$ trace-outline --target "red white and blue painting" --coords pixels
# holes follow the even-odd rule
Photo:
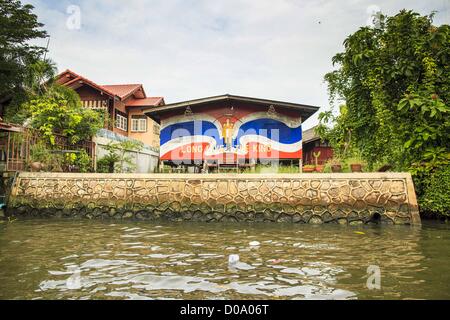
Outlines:
[[[233,108],[229,109],[221,108],[203,108],[199,111],[194,112],[188,107],[183,114],[176,113],[167,115],[161,120],[160,153],[162,161],[187,161],[204,160],[233,162],[241,160],[275,159],[302,159],[302,122],[301,118],[288,111],[278,110],[272,106],[264,111],[259,108]]]

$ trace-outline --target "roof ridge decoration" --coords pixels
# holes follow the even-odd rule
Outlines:
[[[186,117],[190,117],[194,116],[194,114],[190,106],[188,105],[185,110],[184,116],[185,115]]]
[[[235,111],[234,106],[231,106],[229,110],[230,111],[224,114],[226,117],[233,117],[235,115]]]
[[[276,117],[278,114],[274,106],[275,105],[270,105],[269,110],[268,108],[267,115],[270,117]]]

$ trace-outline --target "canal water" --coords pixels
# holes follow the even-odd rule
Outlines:
[[[450,299],[450,225],[426,222],[421,228],[402,226],[371,226],[357,227],[334,225],[224,224],[118,222],[56,220],[22,220],[0,223],[0,299]],[[229,264],[229,255],[239,255],[239,262]]]

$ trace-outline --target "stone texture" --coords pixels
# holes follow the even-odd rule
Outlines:
[[[377,214],[380,222],[392,224],[420,224],[416,197],[409,174],[389,173],[319,174],[263,175],[252,174],[244,175],[219,175],[113,174],[81,174],[21,173],[18,177],[12,191],[7,213],[20,216],[73,217],[92,219],[129,219],[148,220],[163,219],[172,221],[193,220],[208,222],[219,221],[246,221],[319,224],[326,223],[348,223],[354,225],[374,222],[372,218]]]

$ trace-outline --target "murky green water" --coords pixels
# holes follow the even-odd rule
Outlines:
[[[420,228],[379,226],[366,227],[259,224],[163,224],[140,222],[117,223],[109,222],[34,220],[0,224],[0,298],[7,299],[265,299],[450,299],[450,226],[439,224],[424,225]],[[381,273],[381,288],[369,290],[367,286],[368,275],[367,270],[370,265],[379,266]],[[240,262],[230,268],[227,257],[232,254],[239,254]],[[260,246],[249,246],[254,241],[260,242]],[[371,277],[369,283],[376,284]]]

